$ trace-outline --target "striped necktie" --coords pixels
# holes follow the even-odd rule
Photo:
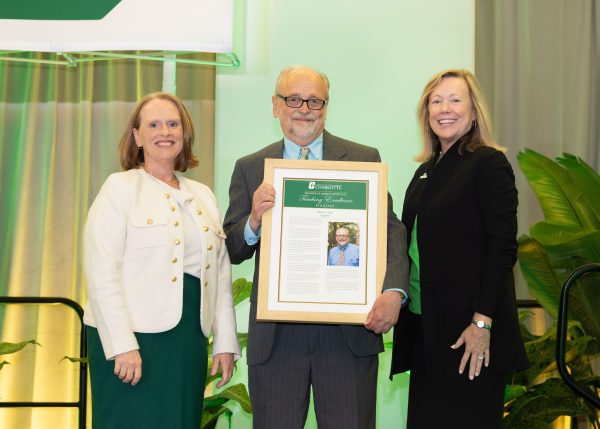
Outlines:
[[[303,160],[307,160],[309,155],[310,149],[307,147],[301,147],[298,159]]]
[[[340,266],[341,266],[345,265],[345,255],[344,248],[342,247],[339,254],[337,265]]]

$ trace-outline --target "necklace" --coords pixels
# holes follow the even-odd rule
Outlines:
[[[151,171],[144,167],[144,170],[152,176],[157,179],[176,189],[179,189],[179,180],[176,175],[172,172],[172,177],[167,179],[164,179],[158,176]]]

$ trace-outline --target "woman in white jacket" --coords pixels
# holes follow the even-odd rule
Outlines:
[[[215,197],[207,186],[176,174],[199,164],[191,150],[194,132],[189,114],[179,98],[166,93],[152,93],[143,98],[132,114],[119,146],[122,172],[112,174],[103,185],[89,212],[85,232],[85,259],[88,299],[84,320],[87,326],[92,394],[94,428],[200,428],[207,363],[207,337],[213,332],[213,375],[220,369],[222,376],[218,388],[228,382],[232,373],[234,360],[240,356],[232,298],[230,265]]]

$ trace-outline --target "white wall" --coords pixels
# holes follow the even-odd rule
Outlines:
[[[234,164],[237,159],[281,138],[278,122],[271,116],[271,97],[277,75],[283,67],[294,64],[306,64],[325,72],[331,80],[330,101],[326,128],[336,135],[379,148],[383,161],[389,164],[389,189],[394,199],[396,213],[400,215],[404,191],[417,165],[411,158],[419,151],[420,144],[415,117],[416,104],[425,83],[430,76],[442,69],[452,67],[474,69],[474,0],[374,0],[367,2],[340,0],[236,0],[235,51],[240,57],[243,66],[236,70],[219,69],[217,77],[216,114],[216,166],[215,189],[221,209],[225,211],[228,204],[228,187]],[[394,384],[387,381],[390,353],[381,354],[378,396],[378,428],[404,428],[407,377],[396,377]],[[234,269],[234,277],[252,278],[253,263],[246,263]],[[250,419],[236,412],[233,425],[235,429],[250,428]],[[238,320],[242,331],[246,329],[247,307],[238,309]],[[246,376],[244,360],[238,366],[237,380],[244,381]],[[316,428],[313,415],[309,417],[306,428]]]

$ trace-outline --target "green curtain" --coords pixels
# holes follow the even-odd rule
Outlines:
[[[528,147],[552,158],[568,152],[580,157],[597,170],[600,166],[600,47],[600,8],[595,0],[514,0],[492,1],[477,0],[475,4],[475,70],[491,109],[497,141],[509,149],[508,156],[515,170],[519,199],[518,223],[520,233],[528,233],[530,226],[543,218],[538,202],[520,169],[516,158],[519,151]],[[517,293],[520,298],[530,297],[522,277],[518,276]]]
[[[600,50],[600,8],[595,0],[505,0],[501,1],[476,1],[476,25],[475,60],[477,76],[486,94],[492,111],[496,134],[499,143],[509,148],[509,157],[517,171],[516,154],[524,148],[533,149],[553,158],[564,152],[570,152],[580,157],[596,169],[600,168]],[[521,231],[526,232],[531,224],[541,218],[535,198],[523,176],[519,172],[517,179],[521,190],[519,217]]]
[[[130,114],[141,95],[162,89],[162,63],[120,60],[84,63],[76,67],[0,61],[0,296],[63,296],[85,304],[85,286],[81,250],[82,231],[88,208],[106,177],[119,169],[117,145]],[[76,400],[78,374],[76,365],[59,361],[64,355],[77,355],[78,349],[79,321],[66,307],[34,307],[9,305],[0,307],[0,342],[14,342],[35,338],[43,347],[29,347],[19,353],[1,357],[11,363],[0,370],[0,401],[57,401]],[[206,66],[177,65],[177,92],[190,110],[196,130],[195,154],[200,158],[200,166],[186,174],[212,187],[214,155],[214,68]],[[0,409],[0,427],[47,427],[65,428],[76,427],[76,411],[64,409]],[[27,54],[31,58],[41,58],[42,54]]]

